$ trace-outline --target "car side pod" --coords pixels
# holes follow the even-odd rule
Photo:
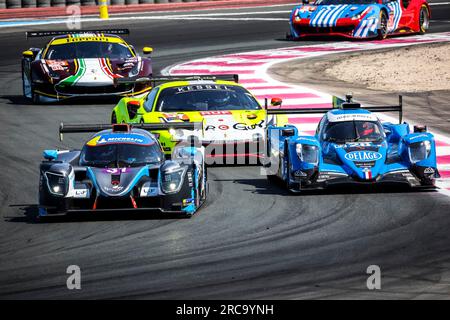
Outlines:
[[[421,132],[410,133],[402,138],[403,146],[401,150],[402,157],[406,162],[410,164],[410,169],[421,181],[422,185],[428,185],[433,184],[434,180],[440,177],[437,167],[437,161],[434,137],[431,133],[423,132],[423,128],[415,128],[415,130],[419,129]]]
[[[292,181],[296,187],[296,191],[301,189],[302,185],[310,185],[318,174],[321,149],[319,141],[315,138],[311,136],[297,136],[288,140],[287,147],[288,148],[287,153],[285,150],[285,157],[288,157],[287,162],[290,168],[286,168],[287,172],[286,175],[290,182]]]

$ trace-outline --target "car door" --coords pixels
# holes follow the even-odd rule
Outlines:
[[[399,24],[398,29],[402,29],[409,28],[414,24],[416,13],[416,8],[415,1],[413,0],[399,0],[401,4],[402,13]]]

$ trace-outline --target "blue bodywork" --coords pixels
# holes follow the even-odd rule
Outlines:
[[[268,149],[270,160],[270,167],[266,169],[270,177],[277,177],[284,181],[290,190],[295,191],[306,189],[324,188],[331,185],[344,184],[404,184],[411,187],[428,186],[433,186],[435,181],[439,176],[436,160],[436,149],[433,135],[421,127],[414,132],[410,132],[410,126],[406,123],[396,124],[380,122],[372,112],[362,109],[336,109],[327,112],[319,123],[315,136],[302,136],[298,134],[298,129],[292,125],[282,127],[268,126]],[[337,123],[346,123],[350,126],[361,119],[366,119],[380,129],[380,139],[375,141],[356,141],[359,139],[350,139],[346,141],[335,141],[326,137],[331,127]]]
[[[374,1],[332,0],[322,1],[318,0],[313,4],[307,4],[294,7],[290,15],[290,33],[292,38],[298,38],[309,35],[320,34],[340,35],[353,38],[374,38],[379,36],[381,10],[385,12],[387,19],[387,34],[394,33],[398,28],[402,12],[400,1],[387,1],[381,4]]]
[[[159,210],[163,212],[175,212],[190,215],[194,214],[206,199],[206,178],[203,149],[190,146],[179,145],[171,160],[166,160],[163,152],[156,137],[149,132],[139,129],[130,129],[126,132],[114,132],[110,130],[104,130],[93,135],[81,150],[47,150],[42,154],[45,160],[41,163],[40,172],[41,172],[39,193],[39,215],[44,216],[50,213],[66,213],[72,211],[128,210],[138,209],[143,210]],[[149,162],[136,165],[118,164],[116,154],[109,151],[114,149],[106,149],[96,152],[108,154],[108,161],[103,165],[92,166],[86,163],[87,149],[108,146],[124,145],[153,146],[155,149],[138,149],[146,150],[144,155],[141,150],[140,156],[150,158]]]

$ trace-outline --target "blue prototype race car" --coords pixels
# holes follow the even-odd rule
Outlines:
[[[268,126],[268,155],[270,162],[265,165],[269,180],[278,178],[285,182],[289,190],[296,192],[306,189],[319,189],[334,185],[347,184],[403,184],[411,187],[434,186],[435,180],[439,175],[437,168],[434,136],[423,126],[414,126],[414,132],[410,131],[409,123],[402,123],[402,99],[400,95],[399,106],[377,106],[364,108],[358,103],[352,102],[352,95],[347,95],[346,100],[334,98],[333,109],[292,110],[286,109],[268,110],[268,114],[291,113],[311,113],[326,112],[318,125],[315,136],[299,136],[297,128],[291,125],[282,127]],[[382,123],[373,112],[388,112],[397,110],[400,115],[400,124]]]
[[[39,205],[39,215],[89,211],[101,211],[132,210],[151,211],[155,210],[165,213],[173,213],[191,216],[206,201],[207,187],[203,147],[195,148],[188,144],[179,144],[172,154],[171,160],[167,160],[156,136],[149,132],[156,130],[193,130],[198,123],[180,123],[176,124],[138,124],[131,126],[127,124],[101,125],[60,125],[61,140],[63,133],[97,132],[86,142],[81,150],[44,150],[44,160],[40,166]]]

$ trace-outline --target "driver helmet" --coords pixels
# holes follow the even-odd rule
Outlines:
[[[215,105],[221,106],[229,103],[231,96],[229,92],[225,91],[224,91],[212,97],[212,103],[213,107]]]
[[[362,125],[362,131],[360,132],[361,136],[367,136],[372,134],[375,133],[375,124],[370,122],[364,122]]]

